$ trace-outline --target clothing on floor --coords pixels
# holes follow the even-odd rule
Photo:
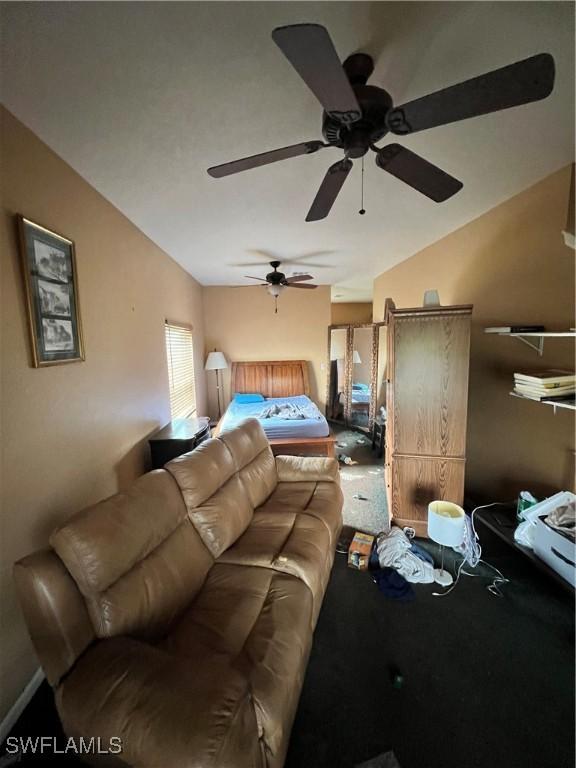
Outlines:
[[[424,561],[434,566],[434,560],[432,556],[429,552],[419,545],[413,542],[411,544],[411,552]]]
[[[390,531],[379,536],[377,544],[379,563],[382,568],[388,567],[394,569],[408,581],[414,583],[434,583],[434,569],[432,564],[416,554],[412,550],[412,543],[400,528],[392,527]]]
[[[411,586],[402,575],[392,568],[384,567],[372,572],[374,581],[377,585],[380,591],[386,596],[392,599],[402,601],[410,601],[415,599],[415,593]]]

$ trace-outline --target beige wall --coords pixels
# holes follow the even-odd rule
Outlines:
[[[372,322],[372,313],[373,307],[371,302],[358,302],[346,303],[331,303],[331,324],[337,324],[360,323],[368,323]]]
[[[438,288],[442,305],[474,303],[469,408],[467,486],[470,491],[492,500],[505,500],[514,497],[518,490],[529,489],[542,496],[574,485],[574,411],[554,412],[551,407],[509,397],[514,371],[547,367],[574,368],[574,340],[548,340],[542,359],[518,340],[483,334],[484,326],[530,323],[542,324],[552,331],[574,327],[574,251],[565,246],[561,232],[565,228],[571,169],[566,167],[378,277],[374,286],[375,318],[382,319],[385,297],[392,297],[398,306],[420,306],[425,289]]]
[[[0,223],[1,268],[2,368],[1,428],[2,450],[2,539],[0,661],[1,719],[38,667],[12,590],[11,562],[46,543],[51,530],[76,510],[115,492],[144,471],[147,460],[146,435],[170,419],[163,323],[165,317],[194,324],[198,367],[201,372],[204,347],[201,287],[10,114],[2,112],[2,219]],[[13,218],[19,212],[76,241],[80,304],[87,361],[38,369],[30,368],[30,346]],[[204,375],[197,377],[199,411],[205,411]]]
[[[204,301],[207,351],[216,348],[224,353],[229,361],[244,361],[301,359],[309,361],[312,398],[324,408],[326,396],[326,372],[328,327],[330,323],[330,287],[322,286],[312,291],[291,289],[284,291],[278,300],[278,313],[274,314],[274,300],[262,286],[248,287],[204,287]],[[210,373],[208,384],[211,414],[216,415],[215,400],[214,374]],[[229,372],[225,372],[224,397],[227,404],[230,395]]]

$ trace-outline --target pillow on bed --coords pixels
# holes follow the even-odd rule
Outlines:
[[[238,403],[243,404],[261,402],[266,399],[260,394],[256,393],[236,393],[234,396],[234,401]]]

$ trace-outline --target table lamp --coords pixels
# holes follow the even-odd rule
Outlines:
[[[219,371],[228,368],[227,360],[222,352],[215,350],[209,353],[205,365],[205,370],[214,370],[216,375],[217,400],[218,404],[218,420],[221,416],[220,389]]]
[[[453,577],[449,572],[444,570],[444,546],[457,547],[463,543],[465,532],[465,512],[459,505],[446,501],[432,501],[428,507],[428,537],[441,546],[441,568],[434,571],[435,581],[442,586],[450,586],[453,582]]]
[[[353,363],[356,364],[361,364],[362,362],[361,358],[358,351],[354,349],[353,354]]]

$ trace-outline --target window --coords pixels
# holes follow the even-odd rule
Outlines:
[[[196,400],[194,370],[193,343],[192,328],[165,322],[165,333],[168,367],[170,395],[171,417],[175,419],[188,417],[196,412]]]

